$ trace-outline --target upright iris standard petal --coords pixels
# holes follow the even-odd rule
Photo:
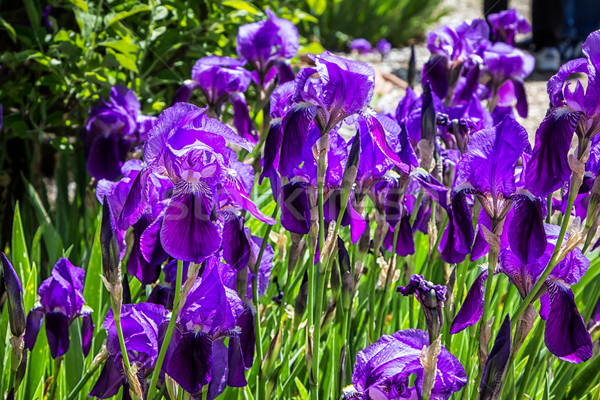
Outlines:
[[[164,219],[160,234],[161,243],[168,254],[178,259],[198,263],[213,253],[220,247],[221,237],[217,228],[211,219],[212,203],[211,193],[208,191],[208,187],[198,184],[196,188],[183,184],[177,188],[165,211]]]
[[[475,280],[468,292],[466,297],[459,311],[452,322],[450,333],[453,334],[460,332],[466,328],[475,324],[480,320],[483,313],[485,284],[488,274],[487,270],[481,272]]]
[[[24,339],[26,348],[31,351],[34,348],[37,337],[42,326],[43,322],[44,313],[42,309],[38,308],[34,308],[28,313],[26,322],[25,337]]]
[[[536,133],[533,155],[527,165],[525,172],[527,187],[533,194],[544,197],[564,185],[569,178],[571,171],[568,163],[567,156],[570,149],[573,135],[582,115],[582,112],[574,112],[564,107],[551,111],[541,124]]]
[[[546,345],[551,353],[563,360],[574,363],[579,363],[588,360],[593,354],[591,338],[583,319],[578,310],[575,304],[574,295],[571,289],[557,281],[547,283],[548,293],[542,298],[543,308],[547,308],[548,312],[546,317],[545,340]]]
[[[307,191],[308,184],[301,182],[292,182],[281,187],[281,223],[288,231],[300,234],[307,234],[310,229],[311,213],[309,199]]]
[[[512,118],[508,117],[495,127],[481,130],[473,135],[466,152],[458,166],[458,175],[457,179],[461,182],[468,182],[476,189],[484,193],[489,193],[495,198],[501,194],[507,196],[515,192],[515,176],[514,172],[518,161],[524,151],[530,147],[526,130]]]
[[[368,53],[372,50],[372,46],[370,42],[367,40],[363,38],[357,38],[352,41],[349,46],[350,50],[352,50],[356,51],[361,54],[365,54]]]

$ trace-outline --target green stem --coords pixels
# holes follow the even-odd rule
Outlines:
[[[131,367],[129,361],[123,333],[121,323],[121,310],[115,311],[116,309],[113,304],[113,309],[114,319],[117,331],[120,346],[122,354],[123,362],[124,366],[127,371],[131,372]]]
[[[488,272],[488,276],[486,281],[483,311],[479,326],[479,349],[478,354],[480,366],[476,382],[477,383],[481,381],[483,371],[483,367],[486,361],[482,356],[487,356],[489,349],[489,343],[484,340],[487,325],[489,310],[492,299],[493,274],[498,261],[499,253],[498,249],[494,249],[494,245],[490,245],[489,251]],[[476,388],[475,393],[479,392]]]
[[[174,289],[175,292],[174,297],[174,305],[166,332],[152,376],[151,382],[148,391],[148,400],[153,400],[155,397],[156,387],[168,346],[170,342],[173,331],[175,327],[177,318],[182,305],[179,303],[182,286],[183,262],[178,259],[177,266],[176,285]]]
[[[396,269],[397,258],[396,251],[399,231],[400,229],[400,219],[396,224],[393,239],[392,258],[386,274],[386,278],[384,286],[384,290],[380,298],[376,321],[375,337],[381,337],[384,323],[383,322],[385,305],[388,300],[387,295],[391,283],[391,279]]]
[[[107,351],[104,347],[99,354],[95,357],[91,365],[86,371],[84,375],[69,394],[66,400],[74,400],[78,395],[82,388],[98,369],[105,361],[108,355]]]
[[[521,399],[525,398],[524,394],[534,365],[543,336],[543,324],[540,322],[538,322],[534,338],[533,345],[529,354],[529,358],[526,365],[525,369],[521,376],[522,377],[519,383],[519,387],[516,399]],[[511,364],[515,365],[514,363],[515,354],[511,354]]]
[[[258,366],[258,370],[256,376],[256,400],[266,399],[266,380],[261,380],[263,354],[261,324],[259,308],[258,284],[257,280],[259,267],[267,244],[269,235],[273,226],[268,224],[261,245],[261,247],[254,266],[254,275],[252,279],[252,291],[253,301],[256,308],[255,319],[256,351],[256,357]],[[273,212],[272,217],[275,218],[279,210],[279,204],[277,204]]]
[[[54,361],[55,368],[54,373],[54,377],[52,381],[51,386],[49,393],[48,399],[53,400],[56,398],[56,392],[58,381],[60,371],[62,363],[63,356],[58,356]]]

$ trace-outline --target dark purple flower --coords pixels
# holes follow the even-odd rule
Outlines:
[[[491,14],[486,17],[491,27],[492,35],[496,41],[501,41],[512,46],[516,46],[516,41],[515,39],[517,34],[526,34],[530,33],[532,29],[526,18],[517,12],[517,10],[513,8],[514,9],[504,10],[496,14]]]
[[[135,145],[143,141],[149,125],[151,125],[154,118],[140,115],[140,105],[134,92],[122,86],[116,86],[111,89],[109,103],[103,100],[102,103],[91,108],[86,126],[85,140],[87,158],[86,163],[88,171],[92,177],[99,179],[106,179],[113,180],[119,177],[121,167],[125,161],[129,150]]]
[[[381,38],[376,44],[376,50],[380,53],[382,57],[384,57],[391,51],[392,47],[391,43],[386,40],[387,39]]]
[[[445,25],[429,33],[427,39],[427,47],[431,54],[429,61],[424,66],[422,72],[422,81],[431,83],[433,92],[440,98],[445,98],[450,90],[454,87],[461,75],[461,70],[465,67],[468,71],[480,58],[483,51],[491,45],[489,39],[489,28],[484,19],[475,19],[471,23],[463,22]]]
[[[395,399],[408,398],[421,400],[424,370],[420,360],[423,348],[429,345],[427,332],[414,329],[409,329],[397,332],[392,335],[384,335],[373,344],[362,350],[357,355],[352,380],[355,389],[361,394],[363,399]],[[443,345],[437,361],[437,372],[430,399],[447,400],[454,392],[458,391],[467,384],[467,376],[459,360],[450,353]],[[415,374],[414,386],[410,386],[410,376]]]
[[[52,358],[63,356],[68,350],[70,345],[69,326],[76,318],[83,317],[82,329],[83,347],[85,356],[89,352],[91,341],[91,333],[95,326],[84,319],[90,318],[89,311],[84,309],[83,286],[85,271],[81,268],[73,266],[67,258],[60,258],[52,270],[51,276],[43,281],[38,290],[40,298],[40,305],[29,312],[27,319],[25,342],[27,348],[32,351],[42,323],[42,318],[46,317],[46,333]]]
[[[268,7],[266,13],[269,19],[240,26],[236,40],[236,49],[239,56],[249,62],[263,79],[262,83],[266,83],[265,76],[268,71],[289,59],[293,58],[297,53],[299,46],[299,36],[298,31],[292,22],[285,19],[277,18]]]
[[[233,108],[233,124],[241,137],[257,142],[257,134],[250,117],[244,93],[247,89],[251,80],[251,73],[242,67],[247,63],[243,60],[237,60],[229,57],[207,56],[196,61],[192,70],[192,80],[184,84],[175,96],[174,103],[181,102],[187,102],[196,89],[200,89],[204,96],[207,106],[218,115],[221,115],[223,106],[228,100]]]
[[[160,305],[145,303],[138,304],[126,304],[121,307],[121,320],[127,355],[133,370],[136,371],[139,381],[144,382],[146,375],[151,372],[158,356],[159,347],[158,343],[159,335],[159,326],[167,319],[168,311]],[[128,383],[123,369],[121,348],[111,307],[105,318],[103,325],[103,329],[107,330],[108,336],[106,344],[109,355],[97,380],[89,395],[102,399],[106,399],[116,395],[121,386],[125,386],[124,393],[128,392]]]
[[[248,318],[251,311],[244,304],[235,291],[223,285],[217,264],[218,259],[210,262],[202,277],[197,279],[188,296],[180,314],[167,351],[163,368],[183,389],[192,394],[198,393],[204,385],[217,385],[223,390],[221,383],[224,379],[228,386],[239,387],[247,385],[243,371],[251,366],[253,355],[248,354],[251,346],[253,352],[253,318]],[[229,336],[229,347],[225,350],[221,348],[222,340]],[[226,377],[214,376],[220,373],[226,374]],[[219,349],[224,350],[219,358]],[[223,361],[226,367],[219,365]]]
[[[524,86],[524,79],[532,73],[535,63],[535,59],[532,55],[528,54],[505,43],[498,42],[483,52],[484,70],[484,76],[488,76],[489,80],[487,84],[492,90],[492,101],[497,100],[497,105],[511,105],[516,102],[516,109],[521,117],[526,118],[528,110]]]
[[[23,290],[18,276],[12,265],[4,253],[1,254],[3,271],[4,282],[6,290],[9,319],[11,332],[14,337],[21,337],[25,331],[26,323],[25,313],[23,299]]]
[[[577,363],[584,361],[590,358],[592,354],[592,343],[584,322],[575,305],[573,293],[570,288],[582,278],[591,262],[583,256],[580,249],[576,248],[565,256],[557,265],[552,273],[544,283],[544,290],[535,297],[541,299],[540,316],[546,321],[545,336],[545,342],[551,353],[566,361]],[[505,273],[524,299],[527,296],[543,272],[551,257],[558,237],[560,227],[553,225],[544,224],[548,240],[542,256],[526,263],[515,253],[512,247],[502,250],[500,254],[498,272]],[[477,322],[481,317],[483,310],[484,283],[487,278],[487,271],[483,271],[476,280],[473,286],[469,292],[461,309],[457,314],[451,328],[451,333],[456,333]]]
[[[573,136],[575,132],[583,143],[583,148],[600,130],[600,100],[600,31],[595,31],[590,34],[584,43],[582,49],[586,57],[570,61],[563,65],[559,70],[548,82],[547,89],[550,99],[551,109],[537,131],[532,157],[527,166],[526,173],[528,187],[535,195],[546,196],[564,185],[571,173],[567,158],[570,149]],[[567,80],[574,73],[583,73],[587,75],[587,82],[584,86],[581,81],[577,80],[574,89]]]
[[[371,43],[367,40],[363,38],[359,38],[352,40],[352,41],[349,45],[350,50],[355,51],[356,51],[360,54],[365,54],[371,52],[372,48],[372,47]]]
[[[251,152],[252,147],[248,141],[235,134],[231,129],[217,120],[208,117],[203,110],[189,104],[179,103],[162,113],[157,124],[150,132],[144,151],[145,170],[139,173],[131,187],[119,219],[120,229],[136,223],[145,211],[154,208],[156,196],[162,205],[153,213],[154,222],[147,227],[141,237],[142,253],[147,262],[157,239],[166,253],[175,258],[198,263],[219,249],[222,241],[222,233],[217,221],[220,211],[228,207],[247,210],[253,215],[264,222],[272,224],[274,220],[262,214],[249,197],[253,182],[252,167],[237,160],[237,155],[227,144],[237,145]],[[158,176],[168,177],[174,190],[165,190],[158,180]],[[161,189],[154,191],[147,190],[152,187]]]

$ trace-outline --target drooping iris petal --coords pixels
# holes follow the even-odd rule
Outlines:
[[[547,244],[547,240],[543,222],[542,209],[542,204],[537,198],[526,195],[520,195],[514,207],[513,216],[508,227],[508,240],[512,250],[524,263],[528,263],[540,257],[543,253]]]
[[[228,350],[222,340],[213,341],[212,355],[213,359],[211,372],[211,376],[207,396],[207,400],[212,400],[218,397],[225,389],[227,385],[227,379],[229,375]]]
[[[105,399],[113,397],[118,393],[121,386],[125,381],[122,372],[122,368],[118,368],[115,360],[115,356],[110,355],[107,359],[101,372],[97,380],[89,394],[89,396],[93,396],[101,399]]]
[[[291,232],[302,234],[307,234],[310,229],[311,214],[310,209],[310,205],[307,190],[308,184],[301,182],[292,182],[281,187],[281,193],[282,200],[281,205],[281,222],[282,226]]]
[[[229,338],[228,355],[229,372],[228,377],[227,384],[232,387],[243,387],[247,385],[247,382],[245,376],[245,369],[244,356],[241,348],[240,339],[237,335]]]
[[[46,329],[46,333],[51,355],[54,358],[64,355],[68,350],[70,345],[69,326],[69,318],[61,312],[47,312],[45,315]]]
[[[281,151],[279,161],[279,169],[283,176],[291,176],[294,168],[301,164],[302,156],[301,150],[308,137],[309,127],[316,115],[317,111],[317,107],[306,103],[300,103],[293,107],[284,117],[282,123],[282,128],[283,134],[281,144]]]
[[[482,193],[490,193],[495,197],[502,194],[507,196],[515,192],[515,176],[514,172],[518,161],[524,151],[530,147],[526,130],[517,122],[513,118],[507,117],[499,124],[492,128],[480,130],[472,136],[465,154],[457,167],[458,171],[457,181],[462,182],[467,182]]]
[[[160,231],[163,220],[163,216],[160,216],[153,221],[150,225],[148,225],[141,235],[139,241],[140,251],[145,261],[152,265],[161,265],[168,257],[161,244],[160,239]]]
[[[564,185],[567,181],[571,173],[567,158],[573,136],[582,114],[581,112],[572,112],[564,107],[552,111],[542,122],[536,133],[533,155],[527,164],[525,175],[528,189],[535,195],[544,197]]]
[[[244,227],[244,219],[229,212],[226,213],[224,213],[223,236],[223,257],[230,267],[238,271],[247,266],[250,258],[250,252],[251,252],[249,240]]]
[[[146,209],[146,205],[143,201],[143,196],[145,185],[144,183],[148,172],[140,172],[135,178],[125,200],[121,213],[118,217],[118,226],[120,230],[125,230],[139,220]]]
[[[415,247],[413,235],[413,231],[410,224],[410,215],[406,214],[400,219],[399,229],[396,246],[396,254],[402,257],[405,257],[415,253]],[[385,236],[383,244],[387,249],[389,251],[393,251],[393,240],[395,233],[394,231],[395,227],[392,227]]]
[[[239,92],[234,92],[229,95],[229,100],[233,107],[233,116],[234,118],[233,123],[239,135],[253,142],[257,142],[258,140],[257,133],[251,118],[250,117],[247,103],[244,94]]]
[[[170,376],[186,391],[193,394],[198,393],[202,387],[210,382],[212,362],[212,341],[206,333],[190,331],[182,333],[177,327],[173,332],[171,343],[175,343],[174,349],[169,355],[168,361],[165,367],[165,372]]]
[[[91,348],[95,325],[94,326],[93,320],[90,314],[85,314],[82,316],[81,327],[81,331],[82,349],[84,356],[87,356]]]
[[[93,139],[86,162],[86,166],[91,176],[102,179],[116,180],[121,174],[120,169],[121,167],[119,151],[119,137],[115,135],[111,135],[106,137],[99,136]]]
[[[450,331],[451,335],[457,333],[472,325],[476,324],[480,319],[483,313],[484,301],[485,282],[488,274],[487,270],[480,273],[473,283],[466,296],[461,308],[456,315],[452,323]]]
[[[212,201],[210,192],[199,184],[196,191],[188,190],[184,185],[176,190],[165,211],[164,219],[160,233],[160,240],[166,252],[173,257],[181,260],[199,263],[205,258],[216,251],[220,247],[221,239],[217,228],[211,220]]]
[[[467,201],[467,195],[471,193],[472,189],[465,187],[458,187],[452,190],[451,199],[451,206],[448,211],[449,222],[440,242],[440,250],[442,254],[442,258],[447,262],[455,263],[462,262],[466,256],[470,252],[474,237],[474,230],[472,225],[471,214]]]
[[[545,340],[546,345],[552,353],[563,360],[574,363],[584,362],[592,356],[592,342],[582,317],[579,313],[575,304],[573,292],[558,281],[547,283],[548,293],[542,297],[542,302],[548,302],[542,307],[547,307],[549,311],[546,317]]]
[[[33,350],[38,334],[42,326],[44,314],[42,310],[38,308],[34,308],[28,313],[26,322],[25,337],[25,345],[28,350]]]
[[[241,328],[240,339],[240,344],[244,359],[244,364],[247,369],[251,367],[254,361],[255,339],[254,319],[255,311],[252,305],[245,302],[244,305],[244,310],[237,320],[235,324]]]
[[[277,172],[277,170],[279,163],[279,155],[281,147],[283,135],[281,119],[272,120],[265,142],[263,164],[263,170],[259,179],[259,184],[262,184],[264,177],[269,178],[274,199],[278,199],[281,185],[281,180]]]

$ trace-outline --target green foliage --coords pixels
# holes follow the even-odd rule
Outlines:
[[[300,8],[306,8],[318,19],[319,23],[314,25],[309,32],[313,34],[328,48],[344,49],[347,42],[356,38],[364,38],[375,44],[380,38],[385,38],[396,46],[407,42],[412,39],[419,38],[423,36],[428,25],[440,18],[443,14],[439,8],[441,0],[304,0],[305,5]]]

